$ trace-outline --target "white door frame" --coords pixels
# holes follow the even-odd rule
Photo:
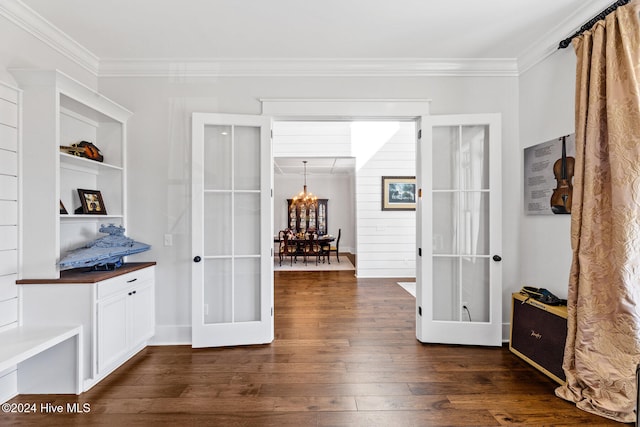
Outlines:
[[[405,120],[410,119],[417,120],[422,116],[430,114],[430,106],[431,100],[427,99],[285,99],[265,98],[260,100],[262,104],[262,114],[270,116],[275,120],[351,120],[384,119]]]

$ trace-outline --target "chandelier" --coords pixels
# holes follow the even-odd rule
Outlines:
[[[313,205],[314,209],[317,205],[317,197],[311,193],[307,191],[307,177],[306,168],[307,160],[303,161],[304,167],[304,183],[303,190],[297,195],[293,197],[292,202],[292,206],[299,207],[305,207],[304,211],[308,212]]]

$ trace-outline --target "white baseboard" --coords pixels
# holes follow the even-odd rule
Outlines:
[[[191,345],[192,341],[191,325],[156,325],[156,334],[149,340],[148,345]]]
[[[502,339],[503,343],[509,343],[510,339],[510,323],[506,322],[502,324]]]

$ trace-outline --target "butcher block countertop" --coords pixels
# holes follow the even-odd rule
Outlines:
[[[95,283],[145,268],[156,265],[156,262],[133,262],[131,263],[126,263],[114,270],[102,271],[94,271],[90,268],[79,268],[61,271],[59,279],[25,279],[17,280],[16,283],[20,285],[39,284],[71,284],[75,283],[80,284]]]

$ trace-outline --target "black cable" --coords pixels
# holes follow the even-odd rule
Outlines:
[[[465,305],[463,305],[463,309],[467,312],[469,318],[469,322],[472,322],[470,312],[467,306]]]
[[[596,23],[604,18],[615,10],[620,6],[626,5],[631,0],[618,0],[582,26],[579,30],[569,37],[563,40],[559,44],[558,49],[562,49],[567,47],[573,39],[591,28]]]

